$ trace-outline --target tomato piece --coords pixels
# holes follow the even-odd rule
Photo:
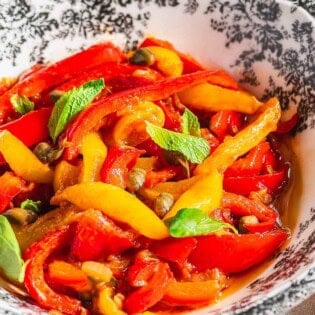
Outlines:
[[[262,262],[274,254],[289,236],[288,231],[279,229],[261,234],[237,234],[221,235],[222,236],[214,235],[196,237],[197,241],[196,247],[190,255],[189,260],[196,268],[199,271],[204,271],[207,269],[218,268],[226,274],[237,273],[249,269],[249,268]]]
[[[129,313],[139,313],[145,311],[154,305],[162,299],[166,290],[168,283],[172,277],[168,264],[160,262],[157,266],[152,276],[146,283],[144,286],[134,291],[129,295],[126,298],[124,302],[124,309]]]
[[[95,261],[105,258],[111,254],[117,254],[122,252],[127,249],[135,246],[134,241],[134,234],[128,231],[124,231],[111,220],[103,215],[100,211],[92,210],[87,210],[79,220],[75,228],[75,233],[70,252],[74,257],[80,261],[97,260]]]
[[[128,175],[129,172],[134,166],[138,157],[144,152],[133,147],[115,145],[109,149],[108,153],[101,170],[101,179],[103,182],[118,186],[124,189],[127,185]]]
[[[195,247],[197,242],[195,238],[189,237],[187,238],[180,238],[176,239],[174,238],[170,238],[152,243],[150,250],[157,256],[162,259],[182,265],[187,259],[190,254]]]
[[[79,300],[70,297],[66,295],[57,293],[49,287],[45,279],[44,265],[49,256],[59,250],[63,249],[68,246],[72,236],[72,232],[68,225],[65,227],[47,234],[40,240],[34,243],[28,248],[24,254],[24,259],[28,261],[25,272],[24,284],[30,296],[41,306],[47,309],[54,309],[66,314],[73,315],[78,315],[85,311]]]
[[[150,252],[145,250],[143,250],[138,253],[135,258],[134,262],[128,269],[127,277],[128,279],[129,284],[134,287],[143,287],[152,276],[157,269],[158,266],[160,262],[158,259],[152,257]]]
[[[233,214],[239,216],[245,216],[252,215],[256,216],[259,220],[264,221],[268,221],[273,218],[275,221],[279,214],[274,210],[261,202],[249,199],[243,196],[231,193],[225,192],[222,199],[222,207],[230,209]]]

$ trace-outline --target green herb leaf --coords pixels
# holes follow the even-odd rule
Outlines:
[[[33,110],[35,106],[33,102],[27,97],[22,95],[16,94],[15,94],[11,96],[10,100],[12,105],[16,112],[17,112],[22,115],[23,115]]]
[[[21,252],[16,237],[10,224],[5,216],[1,215],[0,218],[0,267],[4,274],[10,279],[18,282],[21,278],[21,274],[23,271],[23,267],[24,263],[21,257]]]
[[[166,224],[168,225],[170,234],[171,236],[179,238],[182,237],[195,236],[206,235],[217,232],[221,231],[225,228],[228,228],[232,230],[236,233],[238,233],[236,229],[231,225],[227,223],[216,220],[207,216],[202,210],[195,208],[184,208],[179,210],[175,216],[167,220]]]
[[[101,92],[105,85],[103,79],[99,79],[97,80],[90,81],[77,88],[75,88],[61,96],[56,103],[52,112],[48,125],[50,135],[54,142],[60,134],[65,128],[68,123],[71,119],[88,105],[89,105],[96,96],[98,94]]]
[[[20,205],[20,207],[24,209],[31,210],[38,213],[40,212],[40,210],[42,203],[41,201],[34,201],[30,199],[25,199]]]
[[[193,163],[200,163],[208,156],[210,151],[208,143],[205,139],[185,134],[173,132],[163,128],[154,125],[146,121],[146,130],[154,142],[162,148],[166,150],[172,151],[176,151],[182,153],[186,159]]]
[[[183,115],[182,116],[182,133],[195,136],[200,137],[201,132],[200,130],[200,126],[198,118],[195,114],[188,109],[186,108]]]

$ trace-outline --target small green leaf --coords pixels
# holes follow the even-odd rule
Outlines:
[[[1,215],[0,218],[0,268],[5,275],[10,279],[18,282],[21,278],[20,276],[23,271],[23,267],[24,263],[21,257],[21,252],[15,235],[11,226],[6,217]]]
[[[33,110],[35,106],[33,102],[27,97],[22,95],[16,94],[15,94],[11,96],[10,100],[12,105],[16,112],[17,112],[22,115],[23,115]]]
[[[30,199],[25,199],[20,205],[21,208],[34,211],[35,212],[39,214],[42,203],[41,201],[34,201]]]
[[[188,160],[193,163],[200,163],[208,156],[210,151],[208,142],[205,139],[185,134],[179,133],[174,132],[154,125],[146,121],[146,130],[154,142],[162,148],[166,150],[172,151],[176,151],[182,154]]]
[[[214,219],[207,216],[202,210],[195,208],[184,208],[179,210],[175,216],[167,220],[166,224],[168,225],[170,234],[171,236],[179,238],[182,237],[194,236],[207,235],[213,233],[219,232],[226,228],[233,230],[236,233],[238,233],[236,229],[231,225],[222,221],[218,221]]]
[[[182,133],[198,137],[200,137],[201,132],[200,131],[200,126],[199,121],[197,116],[188,109],[186,108],[183,115],[182,116]]]
[[[50,135],[54,142],[61,133],[72,118],[90,104],[95,97],[102,91],[105,85],[103,79],[89,81],[78,88],[75,88],[61,96],[56,103],[52,112],[48,125]]]

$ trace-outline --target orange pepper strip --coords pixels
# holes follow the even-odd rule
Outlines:
[[[196,305],[208,303],[210,301],[215,299],[218,295],[221,289],[221,286],[217,280],[209,280],[205,281],[185,282],[170,281],[167,287],[166,292],[163,298],[164,301],[172,305]]]
[[[125,223],[132,227],[137,232],[151,239],[162,239],[169,236],[168,229],[156,214],[136,197],[124,190],[116,186],[100,182],[96,182],[92,183],[83,183],[68,187],[51,199],[52,204],[58,204],[64,200],[67,200],[82,209],[87,209],[91,208],[98,209],[111,218],[117,221]]]
[[[4,131],[0,131],[0,152],[3,156],[5,160],[9,165],[12,170],[19,176],[26,180],[37,183],[44,183],[48,184],[53,182],[53,172],[48,165],[44,164],[39,160],[37,158],[29,148],[23,144],[23,142],[6,130],[2,130]]]
[[[92,286],[90,281],[87,276],[82,270],[75,266],[67,262],[58,260],[54,260],[53,262],[48,265],[48,271],[49,279],[55,283],[64,286],[71,288],[78,292],[86,292],[91,290]]]
[[[178,93],[180,99],[182,103],[192,108],[209,111],[232,110],[240,112],[247,114],[251,114],[255,113],[262,103],[258,101],[255,97],[250,94],[246,92],[241,90],[237,91],[225,88],[207,83],[203,83],[186,89]]]

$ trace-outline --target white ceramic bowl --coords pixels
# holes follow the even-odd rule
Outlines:
[[[218,0],[201,1],[195,0],[81,0],[59,0],[51,1],[31,0],[0,0],[0,76],[14,76],[39,61],[53,61],[98,41],[111,40],[118,45],[125,48],[135,47],[138,41],[147,35],[169,40],[180,50],[189,53],[206,65],[222,67],[229,71],[246,88],[262,99],[275,95],[279,97],[283,109],[286,113],[298,110],[302,118],[296,133],[292,140],[299,167],[297,184],[292,192],[295,201],[289,205],[290,211],[298,213],[290,242],[284,250],[256,280],[248,284],[216,305],[195,311],[192,314],[226,314],[242,312],[289,288],[291,284],[301,278],[314,266],[315,254],[314,246],[315,232],[315,198],[312,183],[315,177],[315,148],[314,144],[315,130],[315,23],[313,18],[303,10],[287,1],[263,0],[236,0],[232,1]],[[38,314],[46,312],[0,288],[0,314]],[[314,12],[312,1],[303,1],[304,5]],[[271,306],[267,303],[265,308],[260,306],[260,311],[266,311]],[[299,296],[290,301],[295,304]]]

